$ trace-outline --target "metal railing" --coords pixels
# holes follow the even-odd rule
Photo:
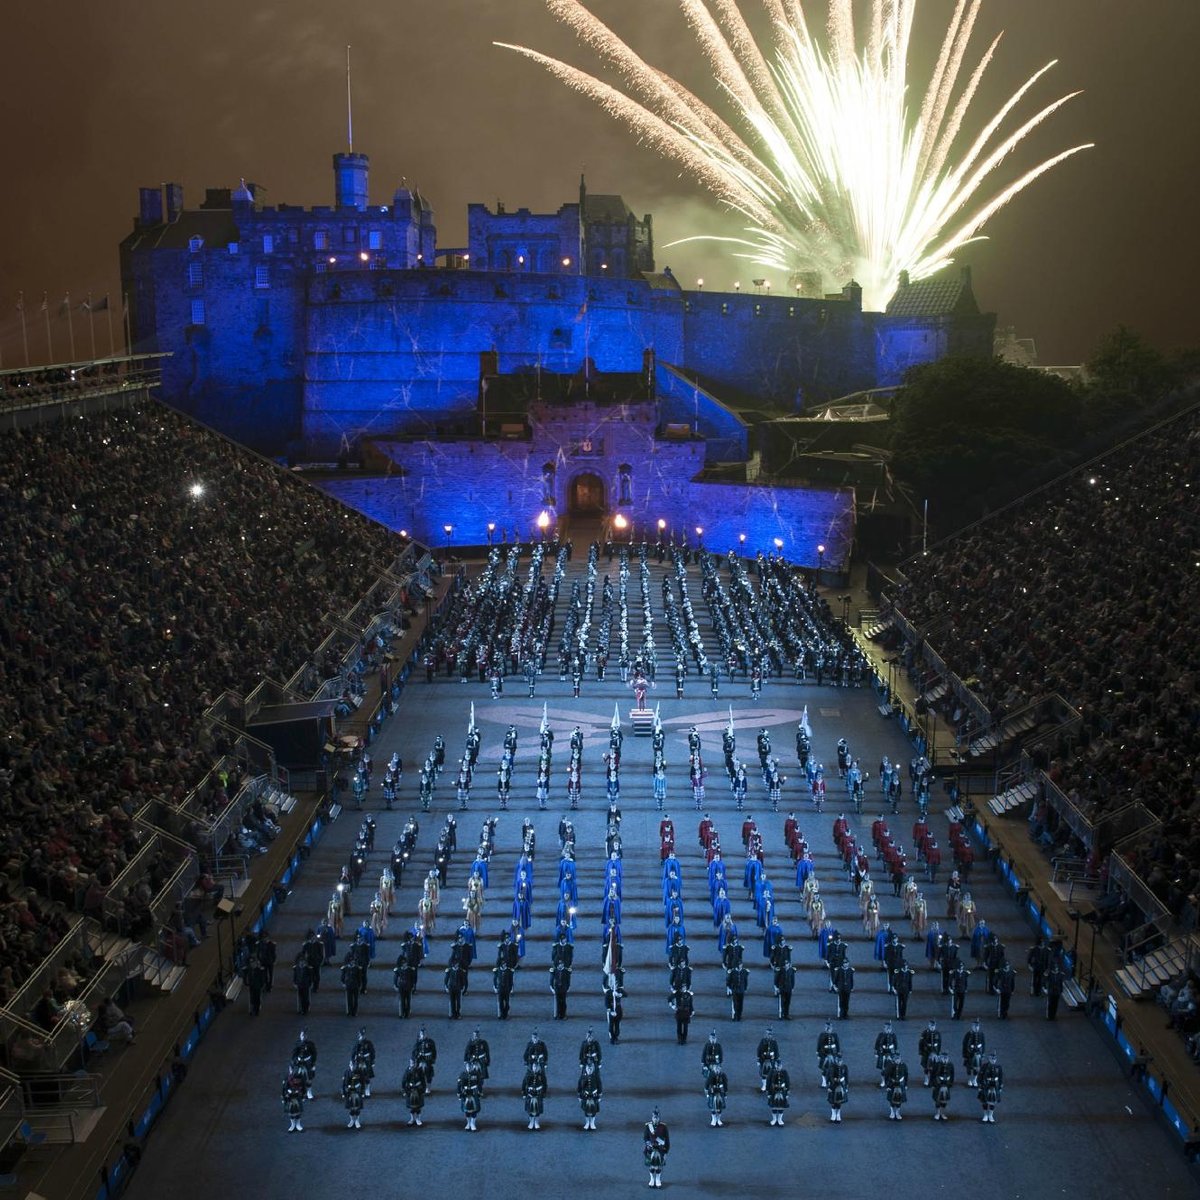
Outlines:
[[[195,855],[189,846],[148,823],[149,838],[110,885],[102,903],[103,922],[105,926],[124,935],[129,930],[125,901],[135,887],[151,873],[163,856],[169,856],[175,863],[172,872],[178,871],[183,862]]]
[[[31,409],[87,401],[102,397],[137,392],[161,384],[162,361],[170,354],[155,353],[62,363],[37,367],[0,370],[0,414],[8,415]]]
[[[77,955],[87,958],[88,950],[87,940],[88,928],[85,919],[78,915],[73,915],[68,929],[53,948],[43,959],[2,1009],[29,1020],[34,1007],[43,990],[51,986],[58,971]]]
[[[25,1120],[25,1113],[22,1096],[21,1083],[19,1077],[0,1067],[0,1150],[8,1146],[20,1131]]]

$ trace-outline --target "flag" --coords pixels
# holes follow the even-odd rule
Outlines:
[[[615,925],[610,924],[603,963],[603,971],[607,980],[612,981],[616,967],[616,932]]]
[[[588,299],[585,298],[574,319],[575,324],[581,321],[588,315]]]
[[[109,300],[109,295],[105,294],[102,298],[94,301],[89,299],[82,302],[80,308],[82,311],[94,313],[108,310],[110,305]]]
[[[619,729],[621,724],[619,714],[619,706],[617,702],[614,702],[614,713],[610,728],[614,730]]]
[[[57,314],[60,319],[69,315],[70,309],[69,293],[60,303]]]
[[[19,313],[23,313],[24,311],[23,293],[20,293],[16,305],[16,309]]]
[[[48,303],[46,293],[43,293],[43,295],[40,306],[40,311],[44,313],[48,312]]]

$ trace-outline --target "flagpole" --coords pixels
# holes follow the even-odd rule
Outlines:
[[[65,294],[64,303],[68,323],[70,358],[73,363],[76,359],[76,352],[74,335],[73,330],[73,320],[69,290]]]
[[[48,350],[48,363],[54,363],[54,356],[47,295],[44,291],[41,307],[45,320],[46,331]]]
[[[123,319],[126,347],[126,357],[132,357],[132,343],[128,292],[123,294]]]
[[[112,312],[112,307],[107,293],[105,299],[105,310],[107,319],[109,348],[109,357],[115,357],[115,348],[113,335]]]
[[[92,298],[90,290],[87,296],[86,306],[89,318],[89,325],[91,352],[91,357],[93,361],[97,358],[94,322],[94,314],[92,308]]]
[[[17,306],[20,314],[24,359],[24,364],[27,369],[30,366],[28,336],[23,294],[23,290],[19,294],[18,304]]]

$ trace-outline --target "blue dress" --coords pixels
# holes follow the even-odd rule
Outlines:
[[[796,884],[797,888],[802,888],[807,879],[812,873],[814,868],[814,864],[811,859],[806,858],[802,858],[797,862],[796,871]]]
[[[884,961],[884,953],[888,939],[888,931],[881,929],[877,934],[875,938],[874,951],[874,958],[878,961]]]
[[[485,890],[488,885],[488,860],[477,856],[472,865],[472,874],[479,874],[482,879]]]
[[[738,936],[738,930],[735,922],[727,926],[722,922],[718,936],[718,947],[720,952],[723,952],[729,940]]]

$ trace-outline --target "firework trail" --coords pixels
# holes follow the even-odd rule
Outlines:
[[[1005,131],[1006,122],[1054,62],[1038,70],[973,134],[968,123],[972,104],[1000,40],[998,36],[968,71],[968,49],[982,0],[958,0],[919,105],[910,107],[907,59],[917,0],[873,0],[860,28],[855,21],[853,0],[829,0],[824,41],[814,36],[798,0],[761,0],[772,30],[769,49],[755,38],[737,0],[677,0],[705,64],[723,96],[724,115],[643,59],[578,0],[544,0],[551,13],[569,27],[615,77],[613,84],[529,48],[497,43],[534,61],[627,125],[644,145],[681,166],[747,223],[740,236],[715,239],[739,246],[738,256],[798,279],[819,275],[824,289],[858,279],[868,308],[883,308],[904,270],[914,280],[934,274],[975,238],[991,216],[1052,167],[1091,145],[1076,145],[1049,158],[995,190],[986,188],[1010,151],[1078,93],[1063,95]]]

